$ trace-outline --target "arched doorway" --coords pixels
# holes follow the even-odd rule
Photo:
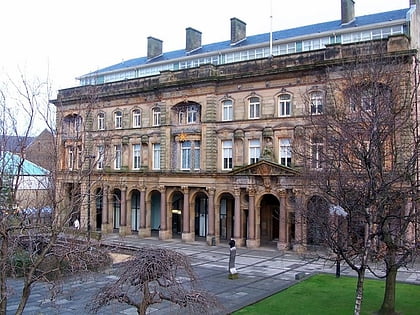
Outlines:
[[[204,237],[207,235],[208,229],[208,198],[206,194],[202,193],[198,193],[195,198],[195,235],[200,237]]]
[[[161,207],[161,193],[158,191],[153,191],[151,194],[151,230],[153,231],[157,231],[160,229]]]
[[[307,244],[311,246],[321,246],[324,244],[325,236],[324,234],[325,230],[325,224],[328,224],[329,216],[329,206],[327,201],[323,198],[319,196],[313,196],[308,200],[307,207],[307,214],[306,218],[307,226]]]
[[[274,241],[278,241],[279,237],[279,220],[280,204],[278,199],[274,195],[268,194],[263,196],[260,203],[260,233],[261,243],[270,244]]]
[[[96,220],[96,228],[99,232],[101,230],[102,222],[103,201],[103,192],[101,188],[97,188],[95,192],[95,200]]]
[[[230,194],[226,193],[221,195],[220,200],[219,218],[220,224],[220,240],[230,240],[231,237],[233,237],[233,229],[234,223],[233,219],[234,207],[235,198]]]
[[[121,190],[117,189],[115,189],[113,193],[113,199],[112,204],[113,202],[113,228],[115,229],[119,229],[121,221]]]
[[[182,231],[182,213],[183,209],[184,195],[180,192],[178,191],[173,194],[172,199],[172,205],[171,209],[172,219],[172,236],[181,235]]]
[[[140,192],[136,189],[132,191],[131,196],[131,230],[134,231],[138,231],[140,227]]]

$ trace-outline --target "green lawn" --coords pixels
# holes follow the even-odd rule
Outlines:
[[[350,277],[343,277],[337,278],[333,275],[320,274],[312,277],[268,298],[249,306],[234,313],[235,314],[294,314],[298,315],[321,314],[325,315],[328,314],[341,315],[353,313],[356,283],[356,278]],[[403,315],[420,314],[420,286],[401,283],[398,283],[396,293],[396,309]],[[380,280],[366,280],[364,288],[364,298],[362,306],[362,314],[371,314],[379,309],[382,302],[385,282]]]

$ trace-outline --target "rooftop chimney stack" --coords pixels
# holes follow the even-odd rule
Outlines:
[[[190,27],[189,27],[187,28],[186,29],[186,51],[189,52],[201,47],[201,37],[202,33],[201,32]]]
[[[236,18],[231,18],[231,45],[233,45],[237,43],[246,38],[246,23]]]
[[[410,6],[416,5],[416,0],[410,0]]]
[[[148,40],[147,49],[147,58],[150,59],[154,58],[158,56],[162,55],[162,46],[163,41],[153,37],[150,36],[146,39]]]
[[[354,20],[355,18],[355,8],[354,10],[355,5],[355,1],[353,0],[341,0],[341,24],[346,24]]]

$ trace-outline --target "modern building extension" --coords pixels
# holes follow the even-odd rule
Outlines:
[[[178,51],[164,52],[161,40],[149,36],[147,56],[123,62],[79,77],[80,86],[59,91],[55,104],[57,108],[59,167],[57,182],[60,197],[74,217],[80,217],[82,226],[106,233],[137,234],[139,238],[157,236],[161,239],[178,238],[188,242],[201,238],[212,244],[235,238],[238,246],[258,247],[264,244],[274,244],[280,249],[293,248],[297,250],[314,241],[306,236],[311,228],[299,219],[298,208],[307,205],[315,193],[301,182],[300,173],[304,165],[292,149],[293,144],[305,135],[308,115],[322,115],[329,101],[324,74],[326,69],[365,52],[364,47],[368,45],[389,54],[397,54],[416,59],[420,41],[420,6],[418,0],[407,1],[407,9],[355,17],[353,0],[342,0],[342,16],[340,20],[250,36],[246,34],[246,23],[236,18],[231,18],[231,40],[205,45],[201,44],[201,32],[191,28],[186,28],[186,48]],[[323,143],[315,143],[311,147],[314,162],[311,167],[322,168],[315,158]]]

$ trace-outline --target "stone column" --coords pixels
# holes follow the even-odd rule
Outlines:
[[[127,229],[130,227],[127,227],[127,200],[126,196],[127,192],[127,188],[125,187],[121,189],[121,208],[120,221],[119,234],[123,236],[128,234],[128,233]]]
[[[287,219],[286,198],[286,192],[284,191],[280,191],[282,192],[279,192],[280,201],[279,218],[279,240],[277,246],[278,250],[284,250],[288,247],[287,238]]]
[[[214,204],[215,188],[211,187],[207,189],[209,194],[208,201],[208,233],[206,238],[207,240],[207,244],[210,245],[216,245],[215,232],[215,209]]]
[[[255,192],[256,194],[255,188],[251,187],[248,192],[249,192],[249,196],[248,215],[248,237],[246,241],[246,246],[252,248],[259,247],[259,241],[257,241],[255,235],[256,237],[255,214]]]
[[[160,190],[161,196],[161,218],[160,222],[159,239],[163,240],[171,238],[171,232],[168,228],[167,223],[167,211],[166,192],[166,188],[165,186],[161,186],[159,190]]]
[[[140,192],[140,228],[138,233],[140,238],[141,237],[150,237],[151,235],[151,230],[149,225],[147,228],[146,221],[146,202],[145,198],[146,194],[146,189],[145,187],[141,187]]]
[[[241,214],[240,193],[240,189],[235,187],[234,192],[235,197],[234,214],[234,238],[236,242],[236,246],[240,247],[244,245],[243,243],[243,239],[241,237]]]
[[[102,225],[101,227],[102,233],[109,233],[109,232],[111,229],[109,222],[110,215],[109,213],[110,209],[109,204],[109,188],[108,186],[104,186],[103,190],[102,211]]]
[[[182,220],[183,218],[182,227],[183,225],[182,232],[182,240],[186,242],[190,242],[195,240],[194,235],[190,230],[190,217],[189,196],[189,190],[188,186],[184,186],[182,187],[183,191],[183,199]]]
[[[293,251],[300,252],[304,252],[306,249],[306,230],[304,214],[304,205],[303,203],[304,199],[302,195],[296,195],[295,219],[295,243],[293,246]]]

